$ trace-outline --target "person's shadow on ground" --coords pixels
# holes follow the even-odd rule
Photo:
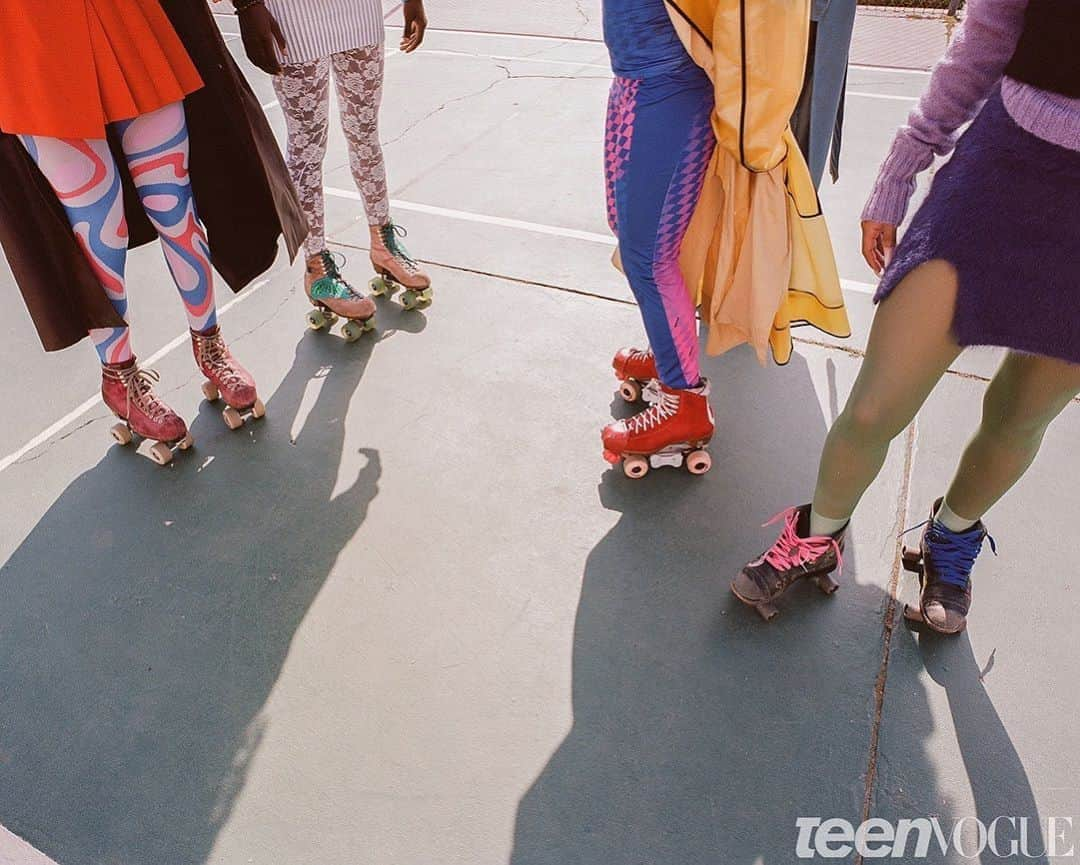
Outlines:
[[[65,865],[175,865],[204,862],[241,786],[262,732],[260,713],[286,657],[295,632],[377,493],[381,470],[378,449],[343,456],[346,412],[376,343],[371,337],[351,346],[309,333],[298,342],[294,365],[267,404],[268,418],[229,437],[216,408],[205,403],[191,429],[208,447],[178,456],[176,468],[162,470],[141,456],[114,449],[63,493],[0,571],[0,822]],[[339,463],[359,470],[339,485]],[[300,434],[295,436],[298,412],[307,411]]]
[[[623,515],[588,557],[576,622],[573,658],[573,727],[519,804],[511,865],[761,865],[796,862],[797,817],[844,818],[858,826],[862,816],[887,594],[875,585],[862,584],[851,546],[838,593],[829,599],[807,584],[787,594],[779,618],[767,624],[730,596],[727,583],[740,566],[775,537],[775,529],[753,530],[779,508],[807,500],[827,426],[804,359],[797,355],[787,370],[761,370],[747,353],[738,353],[708,364],[717,416],[713,471],[700,481],[667,469],[633,482],[610,470],[598,490],[604,506]],[[929,756],[917,747],[906,769],[923,783],[926,801],[940,801]],[[988,702],[966,701],[972,716],[963,719],[969,736],[985,736],[996,715]],[[929,723],[926,692],[917,681],[908,684],[904,707],[926,732]],[[1027,781],[1018,759],[970,776],[974,784],[992,786],[1011,773]]]

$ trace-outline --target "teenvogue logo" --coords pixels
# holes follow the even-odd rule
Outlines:
[[[856,853],[864,858],[925,859],[932,853],[945,855],[952,851],[967,859],[978,859],[986,850],[999,858],[1040,859],[1047,857],[1074,857],[1075,840],[1080,842],[1080,836],[1073,833],[1073,817],[1048,817],[1044,823],[1028,817],[999,816],[987,824],[974,817],[963,818],[950,825],[943,825],[937,817],[902,819],[893,822],[880,818],[872,818],[856,826],[847,820],[838,818],[800,817],[795,820],[797,828],[796,855],[801,859],[844,859]]]

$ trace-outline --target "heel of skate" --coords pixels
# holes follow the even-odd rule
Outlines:
[[[222,417],[227,427],[231,430],[237,430],[244,426],[245,421],[249,419],[257,420],[263,418],[266,412],[264,404],[261,399],[257,399],[250,405],[241,407],[228,405],[222,410]],[[211,381],[206,380],[202,386],[202,393],[208,402],[217,402],[221,397],[220,389]]]
[[[158,465],[163,466],[171,463],[177,450],[185,451],[194,446],[194,438],[189,433],[176,442],[156,441],[149,447],[148,454],[149,458]],[[118,445],[125,447],[133,443],[136,434],[126,422],[121,422],[114,425],[110,430],[111,436]]]
[[[779,615],[779,610],[772,602],[761,602],[752,605],[757,613],[764,621],[769,622]]]
[[[831,595],[839,589],[840,585],[830,573],[826,573],[817,576],[813,578],[813,582],[822,593],[826,595]]]
[[[904,547],[902,554],[902,565],[905,571],[921,576],[924,574],[924,565],[922,551],[918,548]]]

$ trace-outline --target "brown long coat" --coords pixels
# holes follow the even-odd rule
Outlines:
[[[213,265],[233,290],[237,292],[270,267],[278,253],[278,238],[283,236],[291,258],[295,255],[308,230],[299,203],[275,140],[256,99],[225,46],[205,0],[159,0],[207,85],[185,100],[191,143],[191,175],[198,211],[207,228]],[[123,325],[79,247],[59,201],[18,140],[0,131],[0,241],[46,351],[57,350],[78,342],[93,328]],[[123,177],[131,247],[157,239],[140,203],[116,140],[111,144]]]

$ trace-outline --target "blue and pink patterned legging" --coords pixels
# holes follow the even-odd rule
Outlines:
[[[217,324],[213,280],[206,234],[196,212],[189,175],[189,140],[183,103],[175,103],[154,112],[116,124],[128,166],[144,209],[161,239],[168,266],[184,303],[191,329],[204,332]],[[128,236],[120,175],[106,140],[75,140],[23,135],[22,142],[58,196],[79,243],[118,314],[127,321],[127,300],[125,277]],[[102,363],[121,363],[133,357],[127,326],[91,330],[90,335]]]
[[[615,78],[608,102],[605,160],[609,225],[618,238],[623,267],[641,311],[661,382],[671,388],[690,388],[700,383],[696,312],[678,265],[681,243],[701,190],[703,178],[716,144],[710,121],[713,105],[713,90],[705,73],[696,66],[685,70],[643,79]]]

